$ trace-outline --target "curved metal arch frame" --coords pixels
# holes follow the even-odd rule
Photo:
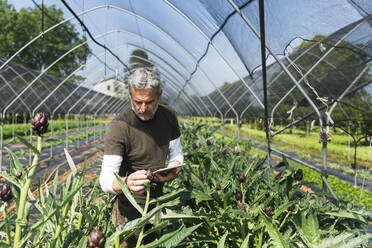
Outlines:
[[[327,55],[331,53],[336,47],[339,44],[355,31],[359,26],[366,22],[369,18],[365,18],[367,19],[362,22],[361,22],[352,29],[337,41],[335,45],[325,52],[321,58],[308,70],[306,72],[298,81],[298,85],[299,84],[316,68],[322,61],[326,59]],[[285,95],[274,107],[271,114],[273,117],[273,111],[279,106],[281,102],[283,102],[290,93],[295,89],[297,85],[294,85]],[[327,123],[329,120],[327,116],[327,118]]]
[[[176,40],[167,33],[164,31],[162,29],[146,19],[132,12],[122,8],[116,7],[118,6],[108,5],[101,5],[103,6],[98,6],[82,12],[76,15],[78,16],[83,15],[90,12],[98,9],[107,7],[107,8],[111,7],[115,9],[123,11],[141,19],[145,21],[155,27],[173,41],[181,47],[186,53],[187,54],[192,57]],[[1,66],[0,65],[0,70],[16,56],[23,50],[28,46],[41,37],[45,34],[62,24],[73,19],[75,19],[74,17],[70,17],[53,26],[41,33],[25,45],[20,49],[12,56]]]
[[[226,64],[232,71],[243,83],[251,93],[257,100],[257,102],[262,106],[260,107],[264,108],[264,106],[260,99],[256,96],[255,92],[250,88],[247,82],[242,78],[239,75],[231,65],[226,59],[223,55],[222,53],[214,44],[205,33],[184,13],[180,10],[174,5],[167,0],[164,0],[162,1],[166,3],[178,13],[196,29],[212,46],[219,55],[223,60]]]
[[[76,72],[80,71],[82,68],[87,66],[88,64],[93,63],[100,60],[98,59],[106,54],[104,52],[98,55],[97,55],[89,60],[84,64],[80,66],[66,77],[65,78],[48,96],[44,98],[44,100],[33,110],[33,114],[35,112],[37,108],[38,108],[50,97],[66,82],[67,82],[69,78],[73,76]],[[72,91],[70,93],[53,111],[50,115],[54,115],[55,111],[61,107],[73,94],[75,92],[82,86],[85,84],[83,83],[81,83]],[[124,47],[124,45],[122,45],[120,46],[116,47],[112,50],[118,50]],[[113,64],[112,62],[110,65]]]
[[[148,50],[148,49],[135,45],[131,43],[127,43],[127,45],[142,49],[147,52],[151,54],[156,57],[168,66],[174,71],[184,80],[181,73],[175,68],[158,55],[157,54],[153,52]],[[184,68],[182,64],[178,64],[182,67],[186,70],[186,68]],[[205,115],[201,109],[199,107],[200,112],[204,114]],[[147,62],[151,62],[152,64],[152,61],[146,60]],[[196,107],[197,105],[197,104],[193,102],[193,105],[194,103]],[[138,57],[139,58],[143,59],[144,58]],[[172,76],[172,77],[176,78],[173,76]],[[210,110],[209,112],[211,113]],[[164,52],[166,52],[165,50]],[[171,56],[170,54],[169,56]],[[171,73],[170,75],[172,75]],[[175,84],[176,86],[176,83]]]
[[[122,29],[118,29],[119,32],[124,32],[141,38],[143,40],[141,41],[146,41],[151,43],[164,52],[171,58],[179,64],[183,68],[185,68],[179,60],[172,55],[170,54],[156,43],[151,40],[150,40],[135,33]],[[210,83],[216,88],[216,87],[213,83],[209,78],[202,68],[200,67],[201,70]],[[211,111],[205,106],[208,111],[212,115]],[[148,51],[148,49],[142,48],[143,49],[147,51]],[[149,53],[156,54],[152,52],[151,52]],[[191,55],[187,53],[190,57]],[[159,57],[157,54],[156,56],[159,58]],[[199,97],[197,93],[196,95]],[[160,60],[164,61],[163,59]],[[182,91],[181,89],[180,93]],[[174,102],[175,101],[171,102],[174,103]],[[178,72],[177,69],[176,71]],[[187,69],[186,71],[188,72]],[[201,102],[204,104],[202,101]],[[205,113],[204,114],[206,117]]]
[[[71,53],[71,52],[92,41],[91,38],[90,40],[86,40],[86,41],[79,44],[72,48],[62,55],[51,64],[34,79],[31,82],[28,86],[24,88],[20,94],[15,98],[14,98],[12,102],[8,104],[8,105],[3,111],[3,113],[6,113],[7,109],[19,99],[26,91],[29,88],[44,74],[53,66],[66,56]],[[94,37],[95,38],[99,38],[111,33],[116,32],[114,31],[111,31],[100,34]]]

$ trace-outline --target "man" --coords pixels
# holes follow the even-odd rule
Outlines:
[[[141,216],[139,212],[135,209],[122,193],[121,189],[114,175],[116,173],[125,181],[138,204],[144,207],[145,199],[145,182],[149,181],[146,175],[146,169],[156,170],[165,167],[166,158],[169,153],[168,166],[172,166],[183,163],[183,156],[178,122],[174,111],[162,105],[159,105],[162,93],[159,76],[154,68],[138,68],[132,72],[128,80],[132,108],[129,108],[121,113],[111,122],[106,134],[104,144],[104,153],[101,173],[100,176],[100,184],[103,191],[117,194],[113,207],[112,214],[112,220],[114,225],[122,224]],[[150,197],[155,198],[161,195],[163,184],[172,180],[176,177],[181,168],[170,170],[166,175],[155,174],[154,181],[151,185]],[[136,238],[132,237],[127,242],[128,247],[135,246]]]

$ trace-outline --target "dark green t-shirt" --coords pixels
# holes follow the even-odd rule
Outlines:
[[[126,176],[135,171],[144,169],[145,170],[150,169],[154,170],[165,167],[166,158],[169,151],[169,142],[181,136],[176,115],[173,110],[163,105],[159,105],[153,119],[146,121],[139,119],[130,107],[118,115],[110,124],[105,137],[104,144],[104,155],[121,155],[123,159],[119,172],[119,176]],[[152,198],[161,194],[162,190],[162,184],[155,184],[151,193]],[[145,201],[145,196],[135,196],[136,201],[142,205]],[[125,197],[121,196],[119,198],[125,205],[130,204]]]

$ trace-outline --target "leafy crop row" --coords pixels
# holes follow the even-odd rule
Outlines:
[[[0,224],[1,243],[5,246],[14,245],[15,229],[19,229],[22,234],[18,247],[117,247],[133,233],[139,230],[141,239],[152,233],[156,233],[159,238],[148,244],[138,242],[136,247],[238,247],[335,247],[342,244],[347,247],[367,246],[368,238],[363,227],[372,219],[372,213],[364,209],[358,209],[343,201],[335,201],[327,194],[305,194],[298,190],[302,183],[302,177],[306,178],[306,172],[296,169],[284,159],[275,169],[282,172],[275,175],[274,168],[266,166],[265,158],[249,155],[250,146],[243,146],[243,151],[237,150],[232,142],[218,143],[211,131],[201,132],[202,126],[184,125],[182,129],[182,137],[185,154],[185,165],[177,179],[166,185],[164,196],[152,200],[148,190],[146,207],[143,209],[137,205],[124,182],[119,180],[123,192],[143,216],[122,226],[114,227],[110,220],[112,195],[102,193],[98,185],[98,180],[86,181],[85,167],[77,168],[66,151],[66,157],[73,173],[63,176],[55,175],[52,183],[40,183],[36,194],[26,191],[29,197],[26,201],[24,210],[20,203],[26,184],[30,179],[32,168],[23,168],[14,154],[10,152],[12,162],[10,174],[4,172],[0,173],[11,187],[11,193],[7,187],[0,192],[1,198],[4,202],[2,209],[3,220]],[[11,213],[6,210],[14,204],[16,211]],[[38,142],[38,149],[34,148],[35,155],[40,152],[41,146]],[[153,226],[145,231],[144,226],[150,223]],[[19,211],[25,213],[19,219]]]

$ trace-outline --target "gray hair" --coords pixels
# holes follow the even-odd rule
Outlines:
[[[160,77],[155,67],[149,68],[151,67],[141,67],[143,68],[138,68],[133,71],[130,75],[128,79],[128,83],[130,87],[131,86],[135,89],[143,89],[158,88],[158,92],[160,92]]]

